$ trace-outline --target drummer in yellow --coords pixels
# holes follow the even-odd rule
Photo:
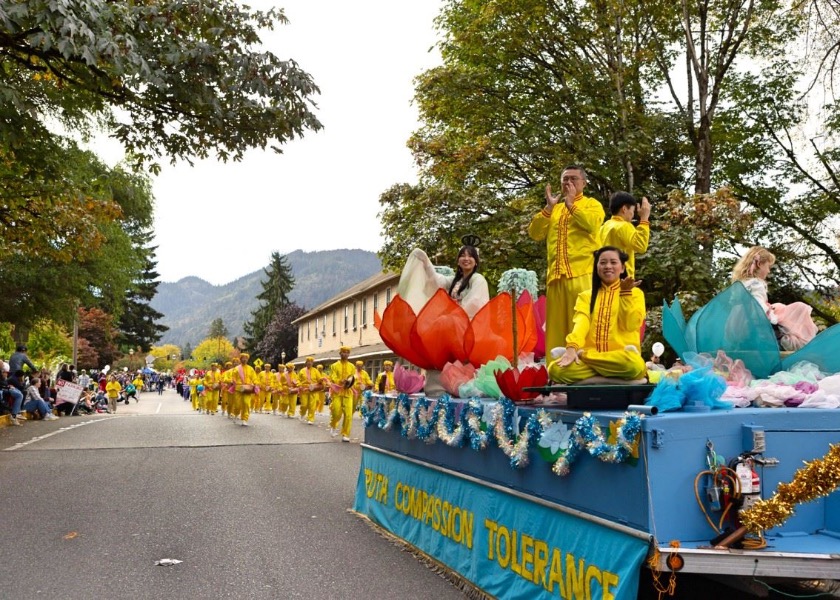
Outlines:
[[[239,357],[241,363],[234,368],[233,367],[231,380],[235,387],[235,414],[242,426],[249,426],[250,406],[258,396],[259,379],[255,370],[251,366],[247,364],[250,357],[247,353],[241,353]]]
[[[294,369],[294,364],[290,362],[285,365],[285,371],[280,377],[283,394],[280,405],[280,412],[288,418],[294,418],[297,407],[297,400],[299,391],[297,374]]]
[[[373,385],[373,382],[370,376],[364,368],[364,362],[360,360],[355,362],[355,367],[353,391],[353,412],[358,411],[362,400],[362,392],[372,389]]]
[[[396,393],[396,386],[394,381],[393,366],[393,362],[389,360],[385,360],[383,363],[384,370],[378,374],[374,388],[376,392],[383,394]]]
[[[265,408],[266,410],[266,403],[270,402],[275,380],[274,376],[271,371],[271,366],[269,363],[265,363],[258,375],[260,389],[257,400],[257,406],[253,407],[255,412],[262,413]]]
[[[205,390],[204,393],[204,401],[201,407],[201,412],[210,415],[214,415],[218,407],[219,393],[219,382],[220,374],[217,363],[212,363],[209,369],[205,372],[203,380]]]
[[[305,360],[305,366],[299,371],[297,376],[300,390],[300,415],[301,419],[310,425],[314,425],[317,396],[317,392],[322,389],[322,378],[318,370],[314,366],[314,357],[308,356]]]
[[[321,384],[320,390],[315,391],[316,399],[316,412],[322,413],[325,405],[326,395],[326,391],[329,387],[329,377],[324,371],[324,367],[321,363],[317,365],[318,374]]]
[[[340,360],[331,365],[329,375],[331,386],[331,408],[330,431],[333,438],[339,434],[338,425],[339,420],[343,419],[341,428],[342,442],[349,442],[352,423],[353,405],[353,393],[352,388],[354,383],[356,368],[349,360],[350,346],[341,346],[339,350]]]

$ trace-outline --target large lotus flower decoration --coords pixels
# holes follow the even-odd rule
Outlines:
[[[383,342],[400,357],[421,368],[441,371],[447,363],[458,361],[478,367],[501,355],[511,360],[514,356],[512,326],[513,321],[510,294],[504,293],[496,296],[480,309],[471,321],[462,308],[448,296],[445,290],[439,289],[416,315],[410,305],[398,295],[393,298],[380,319],[375,318]],[[530,293],[524,292],[517,302],[516,310],[518,327],[517,354],[533,352],[537,341],[537,327]]]
[[[540,392],[527,391],[523,388],[536,387],[543,387],[547,385],[548,379],[547,371],[544,365],[530,365],[522,368],[512,368],[502,371],[497,369],[494,373],[496,381],[503,395],[515,403],[525,403],[537,397]]]
[[[425,384],[425,377],[421,374],[406,368],[401,365],[397,365],[394,371],[394,382],[398,392],[409,394],[413,394],[422,390]]]

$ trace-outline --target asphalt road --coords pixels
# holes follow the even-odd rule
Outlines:
[[[171,390],[160,396],[153,392],[141,393],[139,404],[121,405],[116,415],[76,416],[0,429],[0,598],[14,599],[254,599],[302,598],[349,599],[464,598],[463,594],[413,556],[377,533],[366,521],[351,512],[360,459],[361,420],[354,420],[351,444],[329,437],[325,413],[314,426],[266,414],[252,415],[252,427],[242,427],[221,416],[199,415]],[[183,561],[169,566],[156,566],[162,558]]]

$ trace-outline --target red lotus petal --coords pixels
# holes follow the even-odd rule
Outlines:
[[[419,367],[429,369],[434,368],[430,360],[423,351],[421,346],[412,346],[411,333],[417,319],[410,305],[398,295],[395,295],[383,314],[379,334],[385,344],[399,356]]]
[[[535,360],[538,360],[546,355],[545,342],[546,299],[546,296],[540,296],[536,303],[534,303],[534,312],[535,324],[537,332],[537,342],[534,349],[535,356]]]
[[[432,369],[441,370],[446,364],[457,360],[466,361],[468,356],[464,349],[465,334],[469,326],[469,318],[464,310],[442,289],[438,289],[421,310],[410,334],[411,343],[423,353],[429,360]]]
[[[521,390],[518,384],[519,373],[518,369],[512,368],[502,371],[498,370],[494,372],[495,379],[500,389],[504,396],[515,402],[522,400],[521,394]]]
[[[513,342],[511,296],[506,291],[491,299],[473,318],[467,331],[464,344],[471,363],[478,367],[501,355],[513,361]],[[531,303],[526,300],[523,306],[517,308],[517,354],[533,351],[537,338],[535,322]]]

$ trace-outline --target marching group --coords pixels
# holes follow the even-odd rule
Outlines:
[[[359,409],[364,391],[372,389],[374,385],[362,361],[349,361],[350,347],[342,346],[339,351],[340,358],[327,369],[321,364],[315,365],[314,357],[306,357],[304,366],[297,371],[293,363],[279,364],[275,370],[271,364],[262,364],[259,371],[249,364],[250,356],[245,353],[239,354],[239,365],[230,361],[222,365],[214,362],[206,372],[192,372],[184,387],[183,396],[192,402],[193,409],[207,415],[222,413],[239,425],[248,426],[251,413],[262,413],[298,419],[310,425],[314,424],[316,413],[322,413],[327,405],[330,411],[330,432],[333,438],[341,435],[342,441],[349,443],[353,413]],[[377,378],[377,389],[387,393],[395,391],[392,361],[384,361],[384,370]]]

